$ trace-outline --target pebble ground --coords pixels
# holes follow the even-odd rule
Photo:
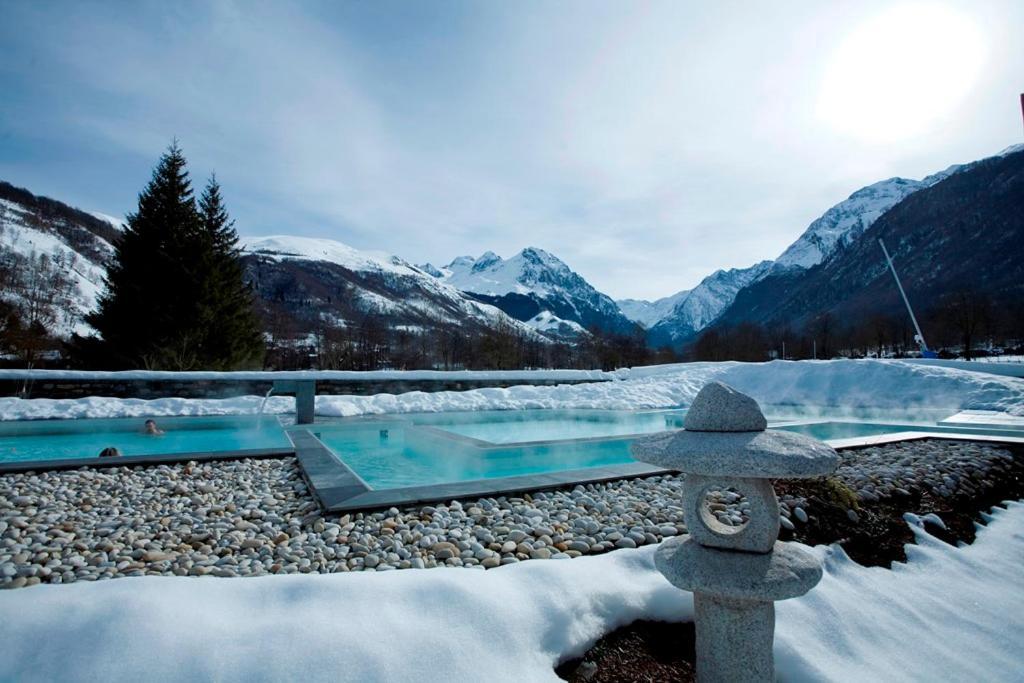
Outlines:
[[[444,566],[485,569],[532,559],[563,559],[656,543],[686,531],[680,506],[681,476],[663,476],[588,485],[552,491],[342,515],[323,515],[311,496],[293,459],[281,458],[0,475],[0,588],[145,575],[234,577],[282,573],[373,571]],[[836,477],[861,506],[926,490],[941,497],[984,492],[1012,465],[1012,454],[993,445],[938,440],[913,442],[846,451]],[[743,525],[748,506],[739,491],[712,491],[708,507],[724,525]],[[781,524],[789,529],[808,521],[809,501],[788,495],[780,499]],[[858,520],[852,502],[847,515]]]

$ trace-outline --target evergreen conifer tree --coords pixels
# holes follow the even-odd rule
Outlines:
[[[212,175],[200,200],[199,207],[205,261],[200,266],[206,270],[195,279],[204,284],[204,291],[200,292],[198,301],[204,332],[204,345],[205,367],[212,369],[227,369],[260,365],[265,349],[259,323],[254,313],[251,288],[244,282],[237,235],[224,204],[216,177]]]
[[[138,210],[127,217],[127,226],[118,241],[106,277],[106,290],[100,299],[98,309],[86,319],[99,336],[75,340],[78,353],[89,366],[109,368],[194,369],[231,369],[258,364],[262,357],[262,343],[252,310],[251,297],[243,282],[237,250],[237,238],[214,181],[204,195],[201,207],[197,209],[183,154],[175,141],[161,158],[146,189],[139,196]]]

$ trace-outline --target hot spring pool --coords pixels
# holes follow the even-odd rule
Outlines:
[[[685,410],[627,411],[601,410],[526,410],[522,411],[494,411],[460,412],[414,415],[409,418],[414,425],[435,428],[453,434],[493,444],[505,444],[621,436],[643,434],[682,428],[685,417]]]
[[[260,420],[254,417],[177,417],[173,418],[154,418],[163,435],[148,435],[143,432],[144,418],[92,419],[0,422],[0,463],[72,459],[97,457],[104,448],[116,447],[126,456],[229,451],[256,449],[288,448],[292,445],[276,418],[266,417]]]
[[[473,484],[472,489],[491,492],[510,488],[507,479],[532,475],[534,483],[551,484],[635,475],[643,467],[630,457],[630,444],[641,435],[683,428],[685,410],[524,410],[461,412],[343,418],[287,428],[299,432],[310,430],[329,451],[318,445],[327,462],[356,476],[370,491],[411,489],[494,481],[494,486]],[[156,436],[143,433],[144,418],[0,422],[0,464],[94,458],[106,447],[116,447],[126,456],[214,453],[293,448],[291,439],[275,417],[158,417],[157,424],[166,433]],[[1024,430],[1011,431],[936,424],[931,414],[918,421],[887,421],[874,417],[860,420],[794,419],[791,414],[773,419],[768,411],[770,427],[802,433],[823,440],[851,439],[911,431],[941,434],[949,432],[1024,436]]]
[[[683,427],[684,410],[620,411],[579,410],[531,410],[420,414],[373,418],[350,418],[312,428],[314,435],[373,489],[391,489],[560,472],[634,463],[629,451],[630,443],[641,435]],[[1005,433],[991,430],[971,430],[940,426],[926,418],[919,422],[890,423],[831,420],[788,422],[770,420],[769,427],[802,433],[825,441],[882,435],[908,431],[942,433],[958,432]]]

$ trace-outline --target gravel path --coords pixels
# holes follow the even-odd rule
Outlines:
[[[293,458],[282,458],[0,475],[0,588],[152,574],[230,577],[272,573],[329,572],[444,566],[488,568],[529,559],[561,559],[654,543],[686,531],[680,503],[681,478],[668,476],[598,484],[546,492],[365,513],[323,516],[308,492]],[[942,495],[982,492],[1008,468],[1013,455],[997,447],[967,442],[921,441],[845,452],[838,476],[863,504],[925,490]],[[712,512],[725,524],[744,524],[747,502],[736,491],[720,491],[709,501]],[[807,521],[808,503],[804,498],[782,497],[782,523],[789,528]]]

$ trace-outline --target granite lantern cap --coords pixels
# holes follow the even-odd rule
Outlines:
[[[819,441],[799,434],[765,429],[768,424],[755,400],[720,382],[712,382],[701,389],[689,410],[682,431],[654,435],[635,441],[630,449],[637,460],[682,472],[706,476],[722,476],[748,478],[806,478],[822,476],[833,472],[839,464],[839,456],[833,448]]]
[[[655,553],[655,565],[668,581],[678,588],[693,592],[699,591],[734,600],[786,600],[804,595],[819,582],[823,574],[822,565],[815,555],[796,545],[775,541],[770,552],[762,554],[744,553],[739,563],[734,551],[704,546],[695,539],[682,536],[662,544]]]

